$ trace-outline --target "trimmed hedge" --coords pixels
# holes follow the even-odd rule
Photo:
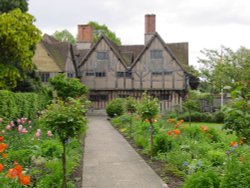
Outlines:
[[[109,117],[113,118],[113,117],[122,115],[124,112],[124,99],[118,98],[116,98],[109,102],[106,108],[106,112]]]
[[[191,121],[194,122],[200,122],[217,123],[224,123],[224,116],[223,112],[219,111],[218,112],[210,113],[192,112],[191,115]],[[177,115],[176,113],[166,113],[165,116],[166,119],[173,118],[182,119],[187,122],[189,121],[189,113],[185,112],[185,113]]]
[[[0,90],[0,117],[6,118],[9,119],[15,119],[19,118],[24,117],[31,119],[34,119],[36,115],[37,111],[43,110],[46,106],[48,103],[50,99],[49,95],[45,94],[25,93],[16,93],[6,90]]]

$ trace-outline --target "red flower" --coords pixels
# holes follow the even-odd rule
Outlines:
[[[4,154],[3,152],[2,157],[6,159],[8,155],[5,153]]]
[[[208,127],[203,125],[200,127],[202,131],[207,132],[208,131]]]
[[[1,173],[4,169],[4,167],[2,163],[0,163],[0,171]]]
[[[168,131],[167,135],[168,134],[170,137],[173,133],[173,131]]]
[[[21,174],[22,172],[22,166],[20,165],[16,165],[14,168],[14,169],[17,173],[17,175]]]
[[[3,143],[0,143],[0,152],[2,152],[7,148],[7,144]]]
[[[238,145],[239,144],[235,141],[231,141],[233,142],[230,142],[230,146],[233,147],[237,147]]]
[[[4,137],[2,136],[0,136],[0,141],[1,143],[4,139]]]
[[[19,177],[19,182],[24,185],[29,185],[30,183],[30,176],[26,176],[22,174],[20,174]]]
[[[18,176],[16,170],[12,168],[10,169],[9,170],[7,176],[8,177],[13,179],[17,177]]]
[[[180,135],[181,133],[182,132],[178,129],[176,129],[172,131],[177,135]]]

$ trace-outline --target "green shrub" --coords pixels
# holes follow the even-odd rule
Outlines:
[[[106,108],[106,112],[109,117],[113,118],[113,117],[122,115],[124,112],[124,100],[120,98],[117,98],[109,102]]]
[[[154,153],[163,152],[168,152],[172,149],[173,145],[173,138],[165,135],[162,133],[155,135],[154,140]]]
[[[239,161],[239,159],[235,157],[233,157],[228,159],[225,170],[224,175],[222,179],[221,186],[221,188],[242,188],[249,187],[250,183],[250,163],[249,159],[243,162]]]
[[[227,157],[224,151],[216,150],[211,150],[207,152],[207,159],[211,162],[213,166],[216,166],[223,165],[224,161],[225,163],[225,158]]]
[[[25,117],[30,119],[34,119],[36,116],[37,111],[43,110],[48,103],[50,99],[49,95],[46,93],[41,94],[29,93],[14,93],[10,91],[4,90],[0,90],[0,117],[5,117],[5,118],[14,120],[21,117]]]
[[[75,78],[68,78],[63,74],[58,74],[58,75],[54,77],[49,79],[49,83],[51,84],[53,88],[57,93],[58,97],[59,97],[63,100],[67,100],[65,99],[69,97],[73,98],[76,98],[88,93],[88,90],[86,86],[81,83],[79,79]]]
[[[149,143],[148,142],[148,138],[142,135],[136,135],[134,138],[134,140],[137,146],[141,148],[145,148],[144,149],[148,147]]]
[[[185,185],[184,183],[183,188],[219,188],[220,184],[220,181],[219,174],[212,170],[209,170],[205,172],[199,171],[190,176],[185,182]]]

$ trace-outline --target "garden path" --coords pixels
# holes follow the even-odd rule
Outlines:
[[[107,120],[107,116],[89,116],[89,120],[87,134],[85,141],[84,161],[83,170],[83,181],[82,188],[164,188],[168,187],[152,169],[145,162],[136,152],[122,136],[113,128]]]

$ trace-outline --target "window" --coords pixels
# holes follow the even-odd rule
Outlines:
[[[132,72],[116,72],[116,76],[119,77],[125,77],[129,78],[132,77]]]
[[[164,75],[172,75],[173,72],[171,71],[166,71],[165,70]]]
[[[108,99],[108,95],[90,95],[89,98],[90,101],[107,101]]]
[[[120,98],[126,98],[130,96],[125,94],[121,94],[117,96]]]
[[[153,59],[163,59],[163,57],[162,50],[151,50],[150,53],[150,58]]]
[[[162,94],[159,96],[159,100],[169,100],[170,99],[170,95],[168,94]]]
[[[95,75],[94,72],[86,72],[86,76],[94,76]]]
[[[105,77],[106,75],[106,73],[104,72],[96,72],[95,75],[97,77]]]
[[[41,73],[41,78],[42,82],[43,82],[47,83],[50,77],[50,73]]]
[[[108,60],[108,53],[106,52],[97,52],[97,60]]]
[[[155,76],[161,76],[162,74],[162,72],[152,72],[152,75]]]
[[[67,73],[67,77],[70,78],[74,78],[74,73]]]
[[[171,75],[172,73],[172,71],[165,71],[161,72],[152,72],[152,75],[155,76],[167,75]]]

